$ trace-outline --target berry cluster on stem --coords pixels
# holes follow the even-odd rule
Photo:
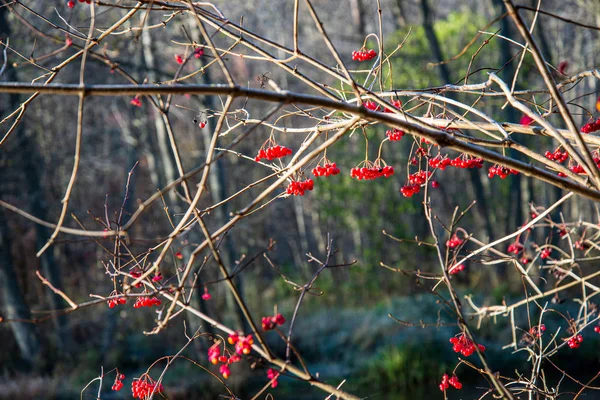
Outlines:
[[[208,356],[210,363],[215,364],[222,363],[219,370],[224,379],[228,379],[231,373],[229,366],[234,363],[241,361],[241,356],[235,353],[230,353],[226,350],[229,355],[221,354],[220,342],[217,343],[210,347],[208,351]]]
[[[510,175],[510,174],[517,175],[519,172],[516,170],[506,167],[498,165],[493,165],[495,166],[490,167],[488,171],[488,176],[489,178],[493,178],[494,176],[498,176],[502,179],[504,179]]]
[[[318,165],[314,168],[313,168],[312,172],[315,177],[326,177],[334,175],[338,175],[340,173],[340,169],[337,167],[336,163],[325,162],[322,166]]]
[[[373,59],[377,56],[377,52],[375,50],[371,49],[368,50],[364,48],[352,52],[352,60],[355,61],[363,62],[364,61],[368,61]]]
[[[285,319],[280,313],[275,314],[277,315],[272,316],[268,316],[262,317],[262,329],[265,331],[273,330],[276,326],[280,326],[284,324],[286,320]]]
[[[593,119],[592,119],[581,127],[581,132],[586,134],[594,132],[600,130],[600,117],[594,121]]]
[[[566,152],[561,152],[559,147],[553,152],[547,151],[545,152],[545,156],[547,159],[561,163],[565,161],[569,158],[569,154],[565,151]]]
[[[117,371],[115,380],[111,388],[114,391],[119,391],[123,388],[123,384],[122,380],[126,377],[125,376],[124,374],[121,374]]]
[[[394,129],[386,131],[386,135],[390,141],[400,141],[405,134],[404,132],[398,129],[394,128]]]
[[[133,306],[135,308],[146,307],[159,306],[162,304],[161,300],[155,297],[151,297],[143,296],[137,299]]]
[[[138,378],[134,379],[132,383],[132,393],[134,398],[143,399],[147,398],[152,393],[162,393],[164,389],[163,384],[157,384],[147,373]]]
[[[450,338],[449,340],[453,345],[453,351],[457,353],[461,353],[463,356],[467,357],[471,355],[476,351],[475,344],[468,338],[462,333],[455,337]],[[480,352],[484,352],[486,347],[480,344],[476,346],[478,346]]]
[[[352,168],[350,172],[352,178],[359,180],[372,180],[377,179],[383,177],[387,178],[391,177],[394,173],[394,168],[385,164],[379,157],[376,161],[372,163],[367,160],[363,162],[356,167]]]
[[[540,338],[543,334],[545,332],[546,328],[544,324],[542,324],[538,326],[537,325],[530,328],[529,332],[535,339]]]
[[[246,355],[250,353],[251,347],[254,343],[253,339],[252,334],[246,336],[235,333],[228,337],[228,341],[231,345],[235,345],[236,354],[237,353],[241,355],[244,354]]]
[[[451,238],[447,240],[446,245],[449,248],[455,248],[463,244],[464,242],[464,240],[459,237],[458,236],[456,233],[454,233]]]
[[[268,368],[267,375],[268,379],[272,381],[271,384],[271,388],[276,388],[278,384],[278,378],[280,375],[280,373],[270,368],[269,370]]]
[[[307,179],[303,181],[292,180],[289,184],[286,190],[287,194],[298,196],[304,196],[305,191],[312,191],[314,187],[314,181],[311,179]]]
[[[462,383],[461,383],[456,375],[453,375],[451,379],[446,373],[442,377],[442,381],[439,386],[441,392],[446,390],[451,386],[458,390],[462,388]]]
[[[569,339],[567,342],[568,346],[573,349],[579,348],[582,342],[583,342],[583,338],[581,334],[577,334]]]
[[[125,297],[119,297],[121,298],[109,299],[107,302],[108,305],[111,309],[118,305],[121,305],[126,304],[127,300]],[[119,295],[120,293],[116,291],[114,291],[109,295],[112,296],[110,297]]]
[[[276,159],[284,157],[292,154],[292,150],[284,146],[279,145],[271,138],[265,142],[259,150],[255,160],[257,162],[261,161],[262,159],[266,159],[270,161]]]

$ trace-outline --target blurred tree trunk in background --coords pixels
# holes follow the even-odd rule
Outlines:
[[[7,319],[26,320],[31,318],[30,312],[20,288],[14,268],[11,252],[11,244],[9,240],[9,229],[5,222],[0,222],[0,290],[4,308],[3,313],[3,317]],[[41,353],[41,345],[35,329],[35,325],[27,322],[11,322],[10,326],[14,335],[20,351],[21,357],[31,365],[36,365],[39,360]],[[7,221],[4,213],[0,211],[0,221]]]
[[[12,155],[14,164],[21,165],[27,187],[27,201],[30,212],[37,217],[43,220],[48,220],[47,204],[44,198],[44,190],[42,184],[42,171],[44,167],[44,161],[39,152],[32,133],[25,131],[23,120],[13,133],[18,143]],[[14,314],[12,318],[29,319],[29,311],[15,275],[8,238],[4,237],[5,244],[0,244],[4,249],[1,262],[4,266],[4,276],[0,284],[5,286],[5,299],[8,310]],[[12,328],[25,359],[30,360],[39,353],[41,347],[35,335],[35,328],[31,327]],[[49,249],[39,258],[40,268],[44,277],[50,281],[55,287],[62,289],[60,269],[54,257],[54,249]],[[66,322],[66,317],[54,315],[52,319],[54,326],[52,337],[57,348],[62,350],[69,341],[70,334]],[[1,7],[0,12],[0,39],[10,38],[10,27],[7,19],[8,7]],[[34,225],[37,248],[41,248],[51,235],[50,229],[39,224]],[[61,297],[50,290],[44,290],[47,295],[49,309],[56,310],[64,307],[65,303]],[[6,109],[0,107],[0,112],[4,115],[7,111],[18,109],[20,102],[19,95],[11,94]],[[9,81],[19,81],[16,72],[10,63],[7,63],[2,80]],[[4,235],[8,230],[6,218],[0,218],[0,225],[4,225]],[[9,182],[9,177],[0,175],[0,182]],[[6,168],[2,168],[3,175],[9,174]],[[28,338],[19,338],[24,334]],[[0,191],[6,193],[5,189]]]
[[[473,187],[474,192],[477,203],[477,209],[484,223],[484,228],[489,239],[493,236],[493,231],[483,186],[480,175],[479,169],[469,169],[471,183]],[[429,5],[428,0],[420,0],[421,8],[423,19],[423,27],[429,44],[436,62],[441,62],[445,59],[440,46],[437,36],[433,27],[433,19]],[[446,63],[437,65],[440,76],[442,82],[452,83],[451,76]]]
[[[510,192],[507,207],[506,232],[512,232],[522,225],[524,221],[523,195],[521,186],[522,178],[522,174],[512,175],[510,182]],[[504,69],[499,73],[499,77],[508,83],[512,83],[516,70],[514,66],[520,60],[520,54],[512,61],[511,43],[506,40],[499,40],[500,48],[500,65],[504,65]],[[506,107],[500,115],[504,114],[504,120],[511,122],[518,122],[519,118],[516,110],[512,107]],[[499,34],[507,37],[511,37],[511,22],[510,18],[502,18],[500,21],[501,29]],[[493,6],[495,14],[503,14],[506,10],[502,0],[494,0]],[[507,152],[509,156],[523,161],[524,159],[520,152],[509,149]],[[527,139],[523,138],[520,143],[528,147]]]
[[[366,34],[364,16],[364,7],[363,0],[350,0],[350,9],[353,23],[355,27],[355,30],[359,35],[364,37]]]
[[[169,145],[166,128],[160,112],[155,107],[150,106],[151,111],[150,116],[154,124],[156,136],[151,142],[156,147],[151,149],[151,154],[158,150],[159,158],[157,169],[160,173],[158,175],[160,183],[160,187],[163,187],[177,178],[175,163]],[[143,53],[143,59],[149,82],[153,83],[160,81],[157,72],[157,67],[154,54],[155,50],[150,32],[147,30],[143,30],[141,38]],[[167,195],[175,205],[178,201],[175,190],[170,190]]]
[[[396,6],[395,8],[393,4],[390,8],[391,8],[392,15],[393,14],[396,21],[396,27],[397,29],[406,25],[407,24],[405,15],[402,3],[403,3],[403,0],[396,0],[395,4]]]

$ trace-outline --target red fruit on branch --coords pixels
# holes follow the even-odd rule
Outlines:
[[[377,53],[372,49],[367,50],[364,48],[361,49],[356,51],[352,51],[352,60],[362,62],[371,60],[377,56]]]
[[[305,191],[312,191],[314,187],[314,182],[311,178],[303,181],[291,181],[286,190],[287,194],[298,196],[303,196],[305,193]]]

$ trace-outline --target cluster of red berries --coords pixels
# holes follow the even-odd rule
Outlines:
[[[286,193],[297,196],[303,196],[306,191],[312,191],[314,187],[314,182],[311,178],[303,181],[291,181],[286,190]]]
[[[383,177],[388,178],[394,174],[394,167],[390,166],[379,167],[375,165],[367,167],[356,167],[351,169],[351,177],[360,180],[372,180],[377,179]]]
[[[162,393],[164,389],[163,384],[156,384],[146,373],[141,377],[133,380],[132,387],[132,393],[134,398],[145,399],[153,393]]]
[[[380,111],[380,108],[375,102],[371,101],[365,101],[363,104],[364,107],[370,110],[375,111]]]
[[[535,338],[540,338],[543,334],[545,332],[546,328],[544,324],[542,324],[538,326],[534,326],[530,328],[529,333]]]
[[[121,305],[126,304],[127,300],[125,297],[121,297],[119,298],[113,299],[109,299],[107,302],[108,305],[111,309],[118,305]],[[118,295],[119,293],[115,291],[113,291],[110,295],[111,297],[114,296]]]
[[[567,152],[562,152],[557,148],[554,152],[546,151],[545,153],[545,157],[550,160],[562,163],[567,160],[569,156]]]
[[[417,184],[421,185],[425,183],[431,177],[432,173],[431,171],[426,171],[422,170],[417,172],[416,172],[408,176],[410,185],[411,184]]]
[[[115,380],[111,388],[114,391],[120,391],[123,387],[123,383],[122,381],[125,377],[125,375],[117,372]]]
[[[284,146],[274,145],[275,146],[268,147],[264,149],[260,149],[254,160],[258,162],[263,159],[271,160],[281,158],[292,154],[292,150]]]
[[[518,254],[522,251],[523,251],[524,247],[519,241],[515,241],[515,242],[509,245],[507,250],[508,252],[509,253],[517,255]]]
[[[75,4],[76,4],[73,0],[69,0],[67,3],[68,8],[74,8]],[[78,0],[80,4],[85,2],[87,4],[91,4],[91,0]]]
[[[461,353],[463,356],[467,357],[471,355],[476,351],[475,344],[468,338],[463,334],[461,334],[457,337],[453,337],[449,340],[453,345],[453,351],[457,353]],[[478,346],[480,352],[484,352],[486,347],[480,344],[476,346]]]
[[[141,107],[142,104],[139,95],[136,95],[135,97],[130,100],[130,104],[133,106],[137,107]]]
[[[201,58],[204,54],[204,49],[202,48],[196,48],[194,51],[194,57],[197,59]]]
[[[235,349],[238,354],[249,354],[251,350],[251,347],[254,343],[253,338],[251,334],[245,336],[234,333],[228,337],[228,341],[231,345],[235,345]]]
[[[367,50],[363,48],[363,49],[355,51],[352,52],[352,60],[362,62],[371,60],[377,56],[377,54],[375,50],[371,49]]]
[[[541,251],[540,256],[540,258],[544,259],[548,258],[551,254],[552,253],[552,249],[550,248],[545,248]]]
[[[573,349],[580,347],[581,343],[583,342],[583,338],[581,334],[578,334],[569,339],[568,342],[567,341],[569,347]]]
[[[448,273],[452,275],[456,274],[464,270],[465,268],[466,267],[462,264],[457,264],[459,265],[455,265],[449,269]]]
[[[576,174],[585,174],[585,172],[584,168],[580,164],[576,164],[569,167],[569,170]]]
[[[450,165],[454,167],[463,169],[474,168],[483,168],[483,158],[476,158],[464,155],[464,154],[450,161]]]
[[[458,236],[455,232],[450,239],[446,241],[446,246],[450,248],[455,248],[463,244],[464,240],[458,237]]]
[[[219,369],[219,373],[220,372],[224,379],[228,379],[231,373],[229,365],[240,361],[241,357],[235,353],[231,354],[229,357],[225,355],[221,355],[219,343],[218,343],[209,348],[208,353],[209,361],[213,364],[217,365],[220,361],[222,364]]]
[[[133,306],[134,308],[147,307],[155,306],[159,306],[162,304],[161,300],[155,297],[151,297],[143,296],[137,299]]]
[[[498,165],[493,165],[495,166],[490,167],[488,171],[488,176],[489,178],[493,178],[494,176],[498,176],[502,179],[504,179],[510,175],[510,174],[517,175],[518,171],[513,169]]]
[[[272,381],[271,384],[271,388],[276,388],[278,384],[278,378],[280,374],[280,373],[270,368],[269,370],[268,368],[267,375],[268,379]]]
[[[326,177],[334,175],[338,175],[340,173],[340,169],[336,166],[336,163],[332,163],[326,162],[323,166],[319,165],[316,166],[312,171],[313,175],[317,177]]]
[[[438,154],[438,155],[428,160],[428,163],[431,168],[437,168],[441,170],[444,170],[454,161],[447,157],[443,157]]]
[[[451,386],[458,390],[462,388],[462,384],[459,380],[457,376],[455,375],[450,378],[447,374],[443,374],[442,381],[440,385],[439,384],[440,391],[444,391],[448,389]]]
[[[162,274],[160,272],[156,273],[152,278],[153,283],[154,282],[158,282],[162,280],[163,278]]]
[[[405,134],[403,131],[394,128],[394,129],[386,131],[386,135],[390,141],[400,141]]]
[[[410,198],[411,197],[416,194],[420,192],[421,185],[417,184],[413,184],[411,185],[405,185],[401,187],[400,191],[404,197]]]
[[[270,316],[262,317],[262,329],[265,331],[273,330],[276,326],[279,326],[283,325],[286,321],[284,317],[279,313],[278,313],[274,316]]]
[[[394,108],[399,109],[402,107],[402,101],[398,100],[393,100],[391,103]],[[388,108],[386,108],[385,107],[384,112],[388,113],[392,113],[394,111]]]
[[[594,121],[593,119],[591,120],[582,127],[581,130],[582,133],[591,133],[600,130],[600,117]]]

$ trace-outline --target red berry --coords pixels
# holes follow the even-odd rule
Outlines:
[[[183,56],[179,54],[178,54],[174,56],[175,60],[176,60],[177,64],[183,64],[184,60]]]
[[[130,100],[130,104],[136,107],[141,107],[141,101],[139,97],[137,96],[136,96]]]

